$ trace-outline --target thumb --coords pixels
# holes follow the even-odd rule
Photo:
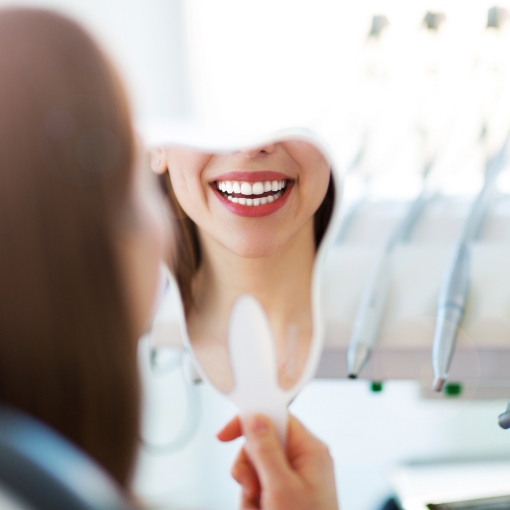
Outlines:
[[[262,487],[267,487],[270,483],[274,484],[276,480],[283,481],[287,477],[291,475],[291,470],[274,426],[270,420],[266,417],[261,415],[254,415],[247,421],[245,433],[247,440],[246,445],[246,449],[258,475]]]

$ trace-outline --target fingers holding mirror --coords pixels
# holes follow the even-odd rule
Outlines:
[[[164,150],[154,151],[151,157],[151,167],[157,174],[165,174],[168,168],[168,182],[172,190],[166,194],[173,210],[182,210],[185,216],[178,222],[180,244],[179,253],[171,268],[177,280],[185,311],[188,336],[194,355],[210,382],[223,392],[230,392],[234,387],[228,349],[229,320],[233,305],[242,294],[251,294],[261,304],[268,318],[275,346],[279,384],[282,389],[289,389],[299,381],[307,363],[314,339],[314,323],[312,309],[312,282],[317,250],[329,225],[335,199],[335,191],[329,158],[317,144],[296,137],[231,152],[207,152],[180,146],[170,146]]]

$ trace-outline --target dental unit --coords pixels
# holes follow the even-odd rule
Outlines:
[[[499,151],[492,157],[486,159],[484,183],[473,203],[460,237],[454,249],[439,292],[436,316],[436,324],[432,349],[433,389],[439,393],[445,386],[455,346],[458,330],[462,322],[470,287],[471,253],[471,243],[476,240],[480,233],[483,222],[487,214],[495,189],[496,179],[502,169],[506,166],[508,146],[510,142],[510,131],[509,129]],[[496,33],[499,38],[498,31],[507,15],[506,9],[489,8],[486,28],[491,30],[491,41]],[[496,66],[493,70],[492,81],[497,84],[501,81],[500,70]],[[481,141],[487,141],[487,122],[483,121],[482,126]],[[490,119],[501,105],[496,103],[493,107],[492,114],[485,113],[485,119]],[[474,65],[475,69],[484,59],[476,59]],[[487,89],[487,98],[494,94],[493,89]],[[500,425],[506,419],[500,420]]]
[[[414,228],[425,207],[436,194],[429,190],[428,177],[441,150],[436,147],[432,154],[424,154],[421,175],[421,190],[416,197],[410,204],[406,213],[395,228],[373,267],[363,291],[354,322],[347,353],[347,369],[349,378],[357,378],[367,361],[376,342],[390,287],[391,273],[391,255],[396,246],[400,243],[408,242]],[[434,13],[428,12],[423,22],[424,28],[429,34],[437,32],[445,17],[443,13]],[[347,215],[339,239],[343,240],[352,218]],[[427,135],[430,130],[425,127],[420,131],[424,137],[424,148],[427,144]],[[364,200],[364,196],[353,207],[353,216]],[[362,146],[360,157],[366,149]],[[433,79],[438,80],[438,72]],[[377,23],[374,16],[373,24]]]

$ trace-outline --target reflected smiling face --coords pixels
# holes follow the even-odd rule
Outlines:
[[[296,140],[275,143],[257,149],[241,151],[229,154],[204,154],[188,148],[174,147],[167,150],[167,161],[173,188],[180,205],[203,232],[238,256],[250,258],[266,257],[278,252],[298,232],[309,222],[313,221],[313,216],[325,197],[330,177],[330,167],[321,152],[310,143]]]

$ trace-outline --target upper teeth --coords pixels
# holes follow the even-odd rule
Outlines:
[[[269,191],[277,192],[286,186],[286,180],[276,181],[252,182],[254,183],[237,181],[217,181],[216,184],[218,189],[223,192],[227,192],[228,194],[237,193],[244,195],[260,195],[266,192],[271,192]]]

